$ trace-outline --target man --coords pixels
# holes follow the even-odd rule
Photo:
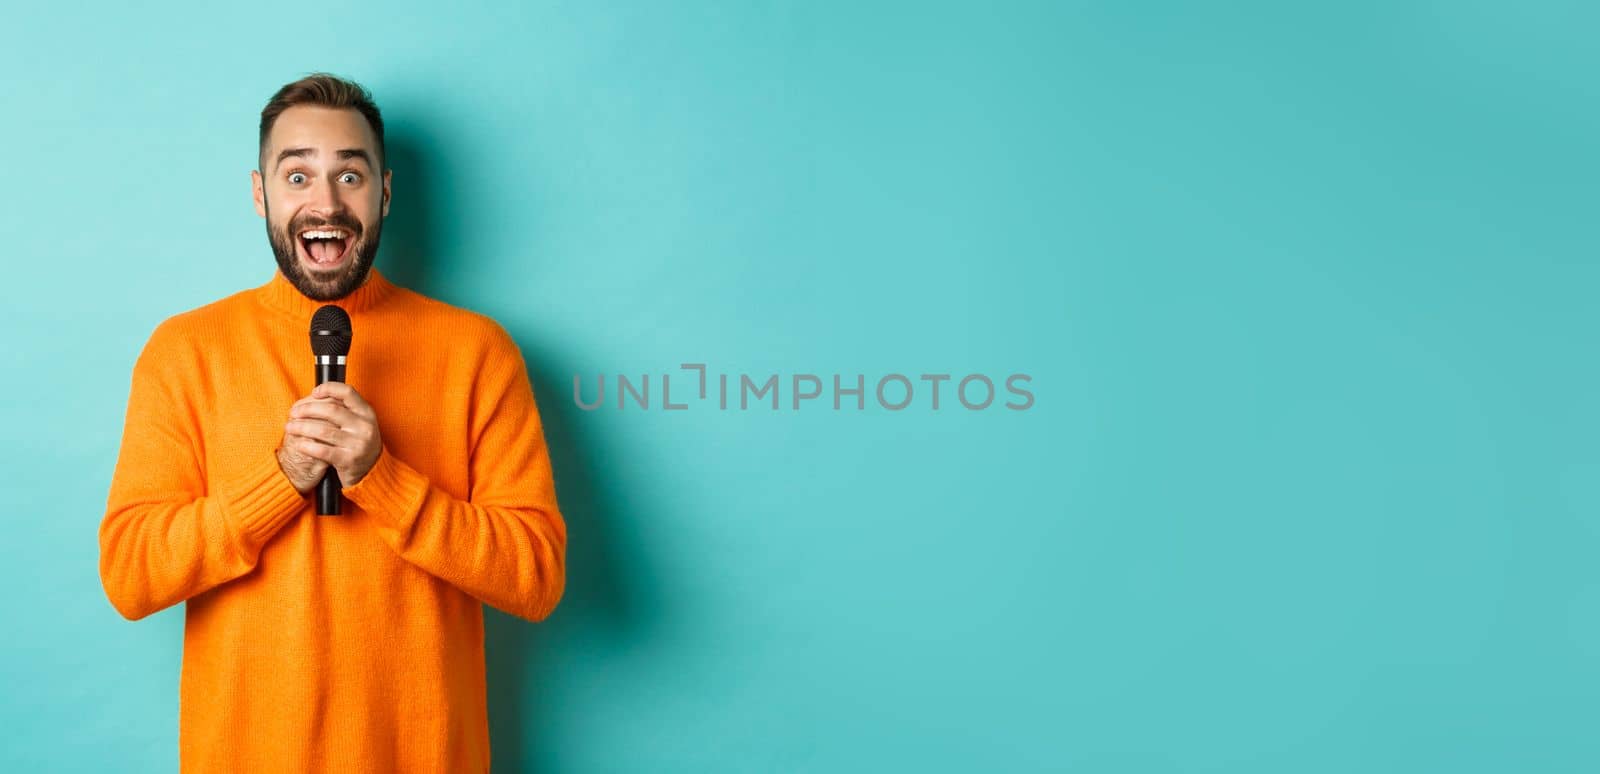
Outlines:
[[[278,269],[268,282],[165,320],[157,327],[135,363],[122,443],[100,531],[100,574],[111,604],[130,621],[186,601],[180,701],[180,764],[185,772],[486,772],[489,768],[482,602],[534,622],[549,616],[563,594],[566,535],[531,385],[515,341],[493,320],[394,285],[373,267],[391,191],[381,115],[362,86],[318,73],[280,88],[261,113],[259,169],[251,172],[256,212],[264,218]],[[341,306],[353,321],[346,383],[316,385],[308,334],[311,314],[325,303]],[[342,515],[317,515],[313,490],[330,466],[343,484]]]

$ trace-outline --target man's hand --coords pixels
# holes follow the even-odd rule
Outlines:
[[[323,477],[328,466],[326,462],[295,450],[291,434],[286,430],[284,438],[276,451],[277,461],[285,477],[302,496],[309,494]]]
[[[317,386],[309,396],[298,401],[291,408],[285,430],[284,450],[322,462],[324,470],[328,464],[336,470],[342,486],[349,487],[359,483],[379,458],[382,450],[382,443],[374,410],[353,388],[343,382],[328,382]]]

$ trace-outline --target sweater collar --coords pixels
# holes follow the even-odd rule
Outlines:
[[[344,297],[330,301],[318,301],[303,295],[279,270],[275,270],[271,280],[256,289],[257,297],[267,306],[295,315],[309,318],[315,311],[324,305],[331,304],[338,306],[349,312],[365,311],[376,306],[394,295],[397,287],[373,267],[362,285]]]

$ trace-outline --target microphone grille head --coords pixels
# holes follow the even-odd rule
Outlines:
[[[348,355],[352,337],[352,328],[348,314],[338,306],[329,304],[321,307],[313,314],[310,326],[310,338],[313,354],[319,356],[337,356]]]

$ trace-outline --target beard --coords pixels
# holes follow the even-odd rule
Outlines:
[[[330,218],[302,218],[279,228],[274,227],[269,208],[266,216],[268,237],[279,268],[286,279],[304,295],[313,300],[326,302],[344,298],[364,283],[372,267],[379,245],[381,233],[381,219],[374,224],[369,234],[359,221],[347,215]],[[307,229],[320,226],[342,228],[353,234],[349,258],[343,266],[329,271],[308,270],[301,261],[297,247],[298,235]]]

